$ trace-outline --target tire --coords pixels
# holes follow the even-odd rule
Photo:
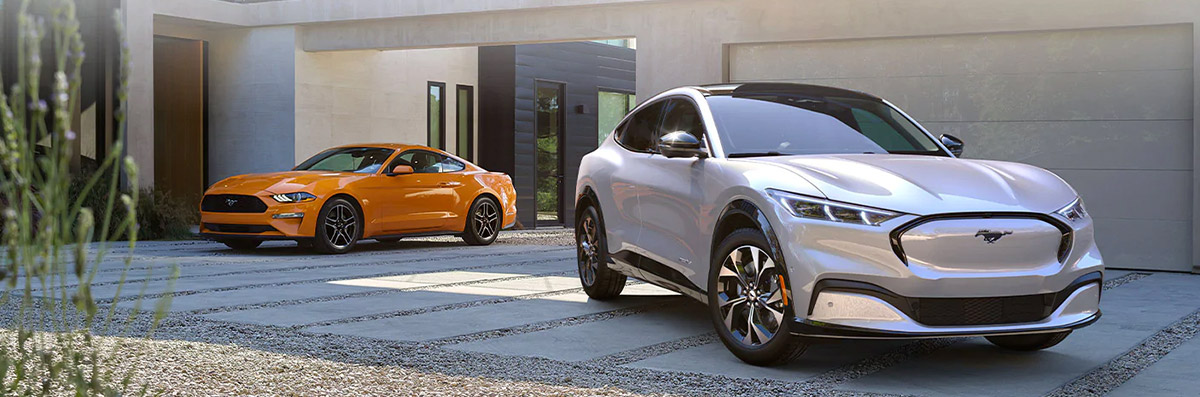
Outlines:
[[[724,238],[718,246],[710,267],[708,286],[709,309],[714,326],[723,344],[737,357],[748,364],[759,366],[769,366],[786,364],[802,354],[808,346],[806,339],[790,334],[789,327],[787,301],[783,296],[786,285],[781,286],[782,272],[776,267],[765,236],[758,230],[746,228],[736,230]]]
[[[1020,335],[1000,336],[989,336],[985,338],[995,345],[1005,349],[1020,351],[1034,351],[1046,349],[1054,346],[1058,344],[1071,334],[1071,331],[1061,331],[1063,332]]]
[[[341,254],[350,251],[361,237],[363,221],[354,204],[345,198],[336,197],[327,201],[319,214],[313,246],[317,252],[327,254]]]
[[[485,196],[476,199],[472,204],[468,213],[465,229],[462,238],[467,244],[476,246],[483,245],[489,245],[495,241],[502,226],[503,218],[499,205],[494,199]]]
[[[603,224],[601,219],[594,207],[589,206],[584,208],[577,222],[575,230],[577,245],[577,256],[578,270],[581,283],[586,294],[593,299],[600,300],[606,300],[619,296],[628,281],[626,276],[608,267],[608,249]]]
[[[229,239],[227,240],[221,240],[221,242],[230,248],[234,250],[250,250],[254,249],[258,247],[262,244],[262,240],[246,239]]]

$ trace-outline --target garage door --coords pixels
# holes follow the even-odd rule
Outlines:
[[[933,132],[954,134],[967,142],[966,157],[1024,162],[1050,169],[1077,187],[1096,220],[1097,238],[1109,267],[1190,271],[1192,192],[1193,53],[1191,25],[858,40],[745,44],[729,46],[730,81],[787,81],[839,86],[877,94],[899,105]]]

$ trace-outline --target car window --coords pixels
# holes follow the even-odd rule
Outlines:
[[[423,150],[411,150],[403,153],[396,157],[396,158],[389,167],[389,170],[398,165],[408,165],[413,167],[414,173],[440,173],[461,171],[465,169],[465,164],[452,158],[436,153]]]
[[[449,157],[444,156],[440,164],[441,172],[454,172],[461,171],[465,169],[465,165],[461,162]]]
[[[671,99],[667,106],[665,114],[659,130],[655,137],[654,142],[657,143],[659,138],[663,135],[678,131],[683,131],[688,133],[703,141],[704,137],[704,126],[698,109],[690,100],[679,98]]]
[[[638,111],[630,118],[625,127],[621,132],[618,140],[622,145],[631,150],[643,152],[648,152],[652,151],[654,141],[658,138],[657,129],[665,101],[661,101],[649,105]]]
[[[320,153],[297,166],[295,170],[326,171],[361,173],[376,173],[387,159],[395,151],[391,149],[354,147],[356,148],[335,148]]]

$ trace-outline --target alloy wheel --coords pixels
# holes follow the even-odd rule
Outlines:
[[[768,343],[780,330],[784,316],[784,292],[781,287],[781,274],[777,271],[775,263],[768,253],[754,245],[742,245],[730,252],[721,265],[716,283],[718,303],[725,326],[735,339],[748,346],[757,346]]]
[[[599,256],[597,231],[595,219],[589,215],[583,218],[580,224],[578,236],[579,262],[579,274],[584,285],[589,286],[593,285],[595,282],[600,263]]]
[[[354,242],[357,230],[357,222],[355,210],[348,205],[343,203],[338,203],[330,208],[325,218],[325,235],[329,242],[334,248],[343,249],[349,246]]]
[[[478,238],[485,241],[494,237],[499,227],[499,214],[495,205],[489,200],[482,200],[479,204],[474,215],[474,229]]]

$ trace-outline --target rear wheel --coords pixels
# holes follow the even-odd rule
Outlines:
[[[583,211],[575,228],[577,244],[577,256],[579,275],[584,290],[592,299],[603,300],[619,296],[627,281],[627,277],[607,267],[608,254],[603,226],[596,210],[589,205]]]
[[[1021,335],[999,336],[991,336],[985,337],[988,341],[1000,347],[1007,349],[1021,351],[1033,351],[1045,349],[1052,347],[1058,344],[1071,334],[1071,331],[1061,331],[1063,332]]]
[[[226,245],[230,248],[236,250],[250,250],[256,248],[262,244],[262,240],[246,239],[229,239],[227,240],[221,240],[222,243]]]
[[[316,237],[313,242],[315,248],[318,252],[330,254],[340,254],[350,251],[361,237],[362,229],[362,221],[358,215],[358,212],[351,202],[341,197],[336,197],[328,201],[323,207],[318,218]]]
[[[808,345],[804,339],[789,333],[783,271],[776,266],[776,260],[771,256],[766,238],[758,230],[746,228],[734,231],[721,242],[712,261],[709,277],[709,304],[712,320],[721,340],[734,355],[745,362],[754,365],[765,366],[785,364],[802,354]]]
[[[502,218],[498,205],[495,200],[489,197],[480,197],[473,203],[469,213],[463,236],[463,240],[470,245],[488,245],[495,241],[501,226]]]

